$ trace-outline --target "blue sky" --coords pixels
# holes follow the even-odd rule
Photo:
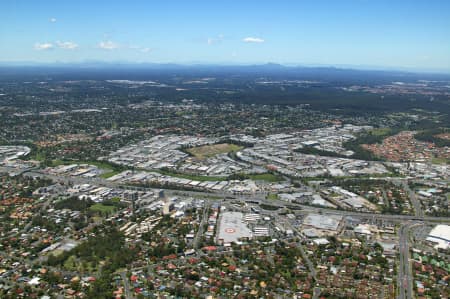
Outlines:
[[[140,62],[207,63],[260,63],[273,62],[287,64],[320,65],[344,65],[450,71],[450,1],[425,0],[421,1],[383,0],[314,0],[271,1],[233,0],[183,1],[167,0],[163,1],[65,0],[38,0],[0,0],[0,62],[32,61],[37,62],[80,62],[88,60]]]

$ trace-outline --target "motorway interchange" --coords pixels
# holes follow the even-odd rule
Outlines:
[[[344,211],[290,203],[291,211],[295,218],[289,218],[279,214],[280,211],[262,210],[263,214],[269,216],[274,222],[283,223],[286,229],[292,230],[293,234],[301,240],[305,238],[301,230],[301,220],[307,215],[313,213],[323,215],[341,215],[345,217],[359,218],[362,222],[375,223],[378,221],[394,224],[397,228],[398,240],[398,258],[397,293],[399,298],[414,298],[414,294],[413,287],[414,279],[412,271],[410,250],[414,246],[413,239],[413,230],[418,228],[425,227],[438,223],[444,223],[449,222],[448,218],[424,216],[419,210],[416,215],[388,215],[376,213],[367,213]],[[210,193],[190,191],[172,190],[167,189],[165,192],[167,197],[197,197],[206,198],[210,196],[214,199],[216,204],[228,206],[232,202],[243,202],[250,207],[254,206],[259,208],[262,205],[280,207],[286,207],[286,202],[274,199],[267,199],[265,194],[255,195],[236,195],[223,192]],[[84,184],[88,183],[111,188],[116,188],[134,190],[139,192],[146,191],[156,192],[156,189],[130,186],[123,185],[100,178],[89,179],[80,177],[60,176],[55,176],[36,169],[23,173],[25,176],[49,178],[56,182],[67,185]],[[309,270],[311,277],[316,277],[316,272],[313,264],[305,253],[301,241],[297,244],[301,248],[303,257]],[[320,285],[314,288],[313,296],[317,299],[321,292]],[[194,249],[198,248],[198,240],[202,233],[200,229],[196,237]],[[127,297],[133,298],[132,292],[127,291]],[[201,219],[205,219],[206,213]],[[8,170],[4,168],[1,170]]]

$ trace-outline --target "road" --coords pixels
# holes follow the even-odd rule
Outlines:
[[[53,199],[52,197],[48,197],[43,204],[40,209],[40,212],[44,212],[48,207],[50,203],[51,203]],[[32,220],[30,220],[25,226],[23,230],[23,231],[27,232],[30,228],[32,224]]]
[[[200,222],[198,230],[193,241],[193,249],[197,250],[199,246],[202,235],[203,235],[204,227],[208,218],[208,212],[210,207],[210,203],[208,202],[206,202],[204,208],[201,222]]]
[[[340,215],[391,221],[395,223],[402,223],[399,232],[399,253],[400,255],[398,277],[398,293],[400,299],[413,299],[413,279],[410,261],[409,244],[409,230],[414,226],[425,222],[429,223],[434,222],[446,223],[450,222],[449,217],[434,217],[424,216],[420,202],[404,180],[396,180],[396,184],[401,184],[408,193],[415,210],[415,215],[391,215],[375,213],[371,213],[355,212],[313,207],[305,205],[288,203],[284,201],[276,200],[269,200],[265,198],[265,194],[261,194],[238,196],[224,192],[209,193],[205,192],[172,190],[166,189],[167,195],[176,195],[183,194],[189,196],[203,197],[214,196],[222,197],[221,201],[230,201],[235,200],[284,207],[288,205],[297,207],[299,209],[292,212],[299,215],[311,213],[319,213],[323,215]],[[65,176],[58,176],[46,173],[40,170],[32,170],[25,173],[24,175],[43,177],[51,179],[56,182],[67,184],[91,184],[113,188],[125,188],[156,192],[159,189],[145,188],[137,188],[119,183],[100,178],[89,178]],[[311,276],[316,279],[316,271],[314,266],[304,251],[302,244],[299,243],[299,247],[302,257],[308,268]],[[125,282],[125,294],[126,298],[132,298],[126,276],[126,273],[120,273]],[[206,206],[203,215],[202,222],[199,228],[199,232],[203,229],[204,224],[207,218],[207,209]],[[198,247],[200,233],[197,233],[193,243],[194,249]],[[320,294],[320,289],[316,287],[314,290],[314,298],[318,298]],[[274,217],[278,217],[277,212],[272,211],[268,212]],[[291,225],[291,229],[299,235],[295,227]]]
[[[314,265],[309,258],[305,251],[303,247],[303,245],[301,241],[297,242],[297,247],[299,248],[302,259],[304,260],[308,268],[310,275],[314,280],[314,284],[315,283],[317,282],[317,273]],[[319,287],[315,287],[313,291],[313,299],[318,299],[321,292],[321,290]],[[302,236],[299,231],[288,222],[285,223],[291,228],[293,232],[295,232],[297,236],[301,237]],[[276,220],[280,221],[280,218]]]
[[[409,186],[408,181],[404,180],[397,180],[393,179],[392,182],[396,184],[401,186],[408,194],[410,201],[414,208],[415,214],[416,217],[423,218],[424,216],[423,209],[421,204],[419,200],[417,198],[415,193]]]
[[[127,271],[123,271],[118,274],[121,276],[124,286],[124,295],[126,299],[133,299],[134,297],[131,291],[130,292],[130,287],[129,282],[127,276]]]
[[[410,261],[409,237],[410,229],[415,226],[422,224],[418,223],[415,223],[409,222],[402,225],[399,230],[399,253],[400,255],[399,260],[398,283],[398,299],[410,299],[414,298],[413,293],[413,278],[412,269]]]
[[[357,212],[315,207],[299,204],[289,203],[279,200],[272,200],[266,199],[264,194],[242,195],[237,196],[233,194],[224,192],[217,192],[213,193],[194,191],[188,191],[165,189],[166,194],[170,196],[172,194],[176,195],[183,194],[190,196],[207,197],[208,195],[221,197],[226,199],[243,201],[250,202],[254,201],[262,204],[285,207],[287,205],[294,206],[300,208],[295,213],[308,213],[312,212],[333,215],[337,215],[363,217],[371,217],[375,219],[388,220],[395,222],[402,222],[410,220],[420,220],[434,222],[450,222],[449,217],[439,217],[404,215],[395,215],[372,213]],[[66,176],[60,176],[49,174],[39,170],[32,170],[23,174],[30,176],[44,177],[63,184],[92,184],[112,188],[123,188],[155,192],[160,189],[139,187],[131,186],[116,182],[109,181],[101,178],[90,178]]]

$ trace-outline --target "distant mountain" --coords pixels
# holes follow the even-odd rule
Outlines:
[[[150,63],[111,62],[93,61],[87,61],[78,63],[34,63],[30,62],[16,63],[0,63],[0,77],[9,76],[32,76],[37,75],[56,76],[60,75],[67,79],[108,79],[153,78],[157,75],[168,76],[235,76],[268,77],[273,79],[286,80],[296,79],[325,81],[337,83],[350,81],[359,82],[376,82],[380,80],[384,82],[395,81],[412,81],[420,79],[431,80],[450,80],[450,74],[417,73],[404,71],[380,70],[366,70],[346,68],[341,68],[330,66],[289,66],[273,63],[246,65],[195,64]]]

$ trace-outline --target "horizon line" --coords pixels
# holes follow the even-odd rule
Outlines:
[[[338,64],[303,63],[297,62],[280,63],[271,61],[265,62],[229,62],[225,61],[219,62],[194,61],[188,62],[152,62],[148,61],[102,60],[96,60],[73,61],[19,61],[0,61],[0,67],[35,67],[39,66],[43,67],[74,66],[92,65],[119,66],[119,65],[140,66],[150,65],[157,66],[165,66],[169,65],[186,67],[213,66],[233,67],[264,66],[271,65],[289,68],[332,68],[346,70],[369,71],[405,72],[410,73],[439,74],[450,75],[450,70],[448,69],[423,68],[407,66],[388,66],[366,65]]]

